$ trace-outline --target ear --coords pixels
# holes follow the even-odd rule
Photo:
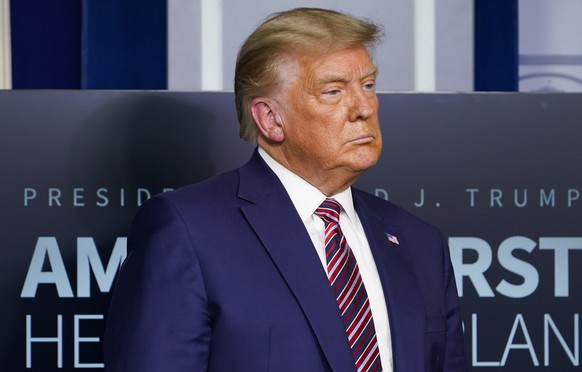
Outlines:
[[[284,139],[284,134],[281,117],[277,110],[276,102],[266,97],[257,97],[251,103],[251,110],[254,121],[262,135],[271,141],[276,142],[282,142]]]

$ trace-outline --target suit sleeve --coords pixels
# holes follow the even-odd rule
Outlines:
[[[443,244],[444,260],[444,276],[445,292],[447,308],[447,329],[446,348],[444,366],[444,371],[449,372],[463,372],[468,371],[468,364],[467,364],[462,326],[462,321],[458,303],[458,296],[452,263],[451,264],[450,253],[446,238],[441,234]]]
[[[133,222],[128,239],[128,255],[122,267],[117,281],[108,316],[104,341],[105,370],[110,372],[203,371],[207,369],[211,332],[207,297],[201,267],[187,229],[179,213],[163,195],[151,199],[141,207]]]

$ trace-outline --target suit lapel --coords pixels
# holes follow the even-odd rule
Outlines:
[[[337,310],[337,305],[326,276],[309,236],[292,203],[279,180],[255,151],[252,160],[240,170],[239,197],[252,203],[240,208],[261,241],[303,310],[333,371],[354,371],[354,365],[341,318]]]
[[[388,216],[384,214],[384,209],[374,208],[379,202],[367,203],[358,191],[354,189],[354,203],[370,245],[381,281],[387,306],[390,326],[394,367],[394,372],[424,370],[424,310],[421,296],[411,264],[410,253],[405,234],[400,227],[394,225]],[[399,241],[398,245],[389,242],[385,234],[387,232],[397,237]]]

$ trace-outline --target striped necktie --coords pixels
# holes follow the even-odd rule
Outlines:
[[[334,198],[327,198],[314,213],[323,220],[325,225],[325,245],[328,277],[343,319],[348,339],[358,372],[363,371],[381,371],[382,369],[372,314],[366,290],[360,274],[356,260],[340,228],[339,223],[340,204]]]

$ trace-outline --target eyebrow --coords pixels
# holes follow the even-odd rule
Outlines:
[[[323,85],[331,83],[335,83],[339,82],[342,83],[346,83],[349,81],[344,78],[345,77],[334,75],[328,75],[330,76],[326,76],[317,82],[317,85]],[[370,68],[367,73],[363,75],[360,79],[361,80],[365,79],[371,76],[377,76],[378,74],[378,69],[376,65],[375,64],[370,67]]]

